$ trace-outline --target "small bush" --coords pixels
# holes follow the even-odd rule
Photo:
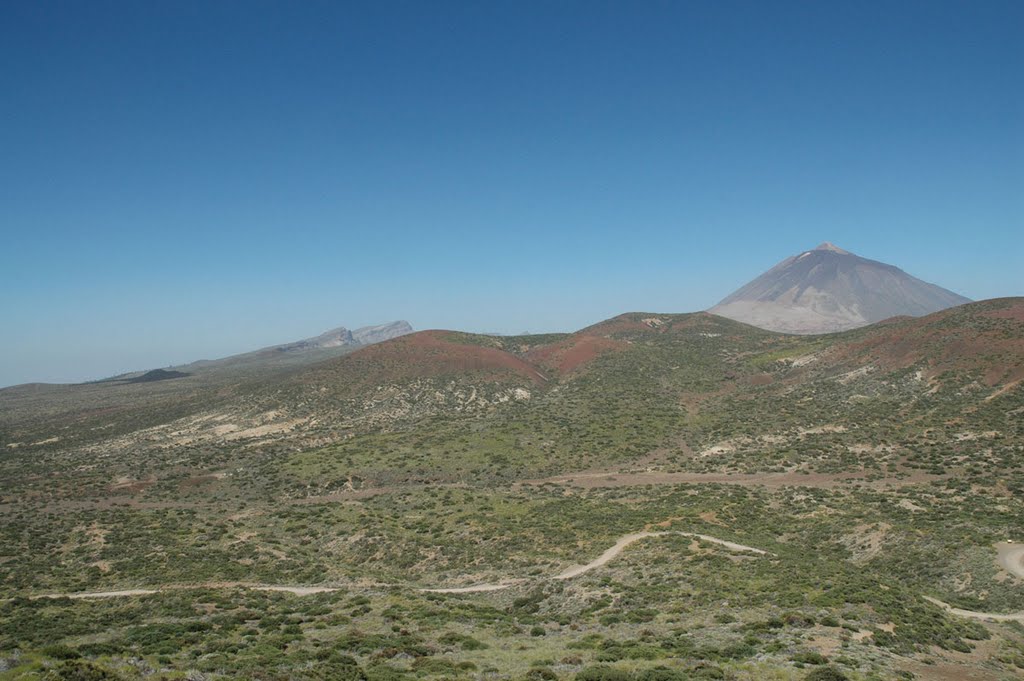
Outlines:
[[[630,681],[629,675],[626,671],[605,665],[595,665],[584,669],[577,673],[575,677],[576,681]]]
[[[82,657],[78,651],[61,644],[46,646],[40,651],[43,655],[52,659],[61,660],[73,660]]]
[[[80,660],[68,660],[46,674],[44,678],[48,681],[119,681],[122,677],[91,663]]]
[[[689,677],[680,671],[671,669],[663,666],[657,666],[652,668],[638,671],[634,674],[634,681],[686,681]]]
[[[805,681],[848,681],[848,677],[837,669],[833,667],[822,667],[811,672],[805,677]]]
[[[791,658],[792,661],[806,664],[819,665],[825,664],[829,661],[827,658],[819,653],[811,651],[794,654]]]

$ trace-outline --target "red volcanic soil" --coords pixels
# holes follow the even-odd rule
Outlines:
[[[1007,306],[982,313],[981,316],[996,319],[1006,319],[1015,321],[1024,324],[1024,299],[1016,298],[1018,299],[1002,299],[1010,302]]]
[[[641,320],[645,318],[653,318],[658,315],[645,315],[633,313],[628,313],[611,318],[583,329],[577,334],[591,336],[605,336],[616,335],[625,333],[650,332],[657,328]]]
[[[874,327],[892,326],[904,323],[916,319],[912,316],[908,315],[899,315],[884,319],[873,324]]]
[[[924,360],[932,376],[951,371],[983,372],[982,381],[989,386],[1004,385],[1024,378],[1024,298],[985,301],[970,304],[874,329],[865,337],[835,348],[833,357],[858,363],[870,362],[884,369],[892,370],[906,368]]]
[[[306,375],[305,380],[312,381],[327,379],[345,381],[351,385],[362,386],[393,381],[456,375],[499,381],[527,379],[537,385],[547,380],[534,365],[498,348],[457,342],[458,335],[448,331],[422,331],[363,348],[351,354],[324,364]]]
[[[608,352],[615,351],[628,347],[627,343],[609,338],[598,336],[577,334],[558,342],[537,348],[529,352],[527,356],[531,361],[546,368],[552,369],[561,374],[565,374],[585,365],[599,356]]]

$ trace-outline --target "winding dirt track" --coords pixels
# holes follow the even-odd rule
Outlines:
[[[1020,579],[1024,579],[1024,545],[1012,542],[1004,542],[996,544],[997,556],[997,563],[1008,572]],[[940,607],[949,612],[964,617],[975,619],[995,621],[1014,621],[1024,623],[1024,612],[1012,613],[994,613],[966,610],[954,607],[940,600],[925,595],[924,599]]]
[[[671,535],[689,536],[720,545],[733,551],[750,552],[762,555],[770,555],[766,551],[704,535],[685,532],[666,532],[646,531],[624,535],[614,545],[593,561],[584,565],[572,567],[553,577],[553,579],[562,580],[571,579],[603,565],[617,556],[629,545],[644,538]]]
[[[300,596],[337,591],[343,587],[251,584],[240,582],[213,582],[193,585],[170,585],[149,589],[132,589],[117,591],[44,594],[32,598],[98,599],[149,595],[164,591],[209,588],[246,588],[259,591],[286,592]],[[673,535],[690,537],[722,546],[732,551],[753,553],[762,556],[773,555],[765,550],[697,533],[670,531],[643,531],[622,536],[614,544],[595,559],[585,564],[570,567],[555,575],[545,578],[556,580],[569,580],[603,566],[618,556],[630,545],[645,538]],[[462,594],[500,591],[524,583],[527,579],[513,579],[504,581],[457,587],[419,587],[417,591],[427,593]],[[1000,622],[1013,621],[1024,623],[1024,612],[1014,613],[990,613],[960,609],[932,597],[924,596],[925,600],[944,609],[948,613],[967,618]],[[1017,577],[1024,579],[1024,544],[1007,543],[996,545],[999,565]],[[376,586],[387,587],[402,586],[383,584]]]
[[[109,598],[135,596],[148,595],[157,593],[158,589],[131,589],[131,590],[96,592],[62,593],[58,594],[46,594],[33,597],[34,598],[65,598],[76,599],[99,598]]]
[[[163,591],[188,589],[239,587],[262,591],[289,592],[298,596],[337,591],[342,587],[274,585],[250,584],[235,582],[217,582],[191,585],[171,585],[148,589],[134,589],[115,591],[41,594],[33,598],[46,598],[97,599],[148,595]],[[688,536],[722,546],[732,551],[747,552],[763,555],[773,555],[764,550],[696,533],[664,531],[659,532],[646,531],[624,535],[597,558],[587,564],[571,567],[548,579],[565,580],[577,577],[606,564],[619,555],[628,546],[642,539],[669,535]],[[416,588],[419,592],[459,594],[500,591],[522,583],[526,579],[517,579],[493,583],[488,583],[459,587],[442,587]]]
[[[764,550],[731,542],[706,535],[686,532],[656,531],[646,531],[624,535],[619,538],[614,545],[605,551],[596,559],[586,564],[571,567],[547,579],[564,580],[572,579],[604,565],[619,555],[626,547],[644,538],[671,535],[694,537],[708,542],[717,544],[734,551],[750,552],[762,555],[770,555]],[[419,591],[438,593],[466,593],[496,591],[508,588],[525,580],[511,580],[497,583],[487,583],[463,587],[445,588],[424,588]]]
[[[924,599],[942,608],[952,614],[973,619],[997,621],[1015,621],[1024,623],[1024,612],[1002,614],[973,611],[956,608],[940,600],[924,595]]]

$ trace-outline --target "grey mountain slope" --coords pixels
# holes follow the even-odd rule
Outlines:
[[[330,330],[320,335],[289,343],[271,346],[254,351],[215,360],[202,360],[174,368],[181,371],[204,370],[262,363],[291,363],[324,358],[337,354],[343,354],[367,345],[381,342],[413,332],[411,325],[407,321],[401,320],[378,325],[363,327],[353,330],[342,327]]]
[[[835,332],[860,327],[895,316],[920,316],[969,302],[967,298],[916,278],[894,266],[860,257],[826,242],[814,249],[788,258],[725,298],[708,312],[774,331],[803,334]]]
[[[263,351],[289,352],[355,345],[359,346],[377,343],[411,333],[413,329],[409,323],[403,320],[384,324],[364,327],[353,330],[341,327],[328,331],[318,336],[264,349]]]
[[[96,384],[111,383],[143,382],[143,377],[159,372],[166,374],[163,378],[182,378],[195,374],[203,375],[244,372],[248,373],[292,367],[296,367],[348,353],[363,346],[381,342],[413,332],[412,326],[406,321],[402,320],[350,330],[342,326],[314,337],[212,360],[198,360],[190,363],[157,370],[129,372],[90,383]],[[38,384],[44,388],[52,384]]]
[[[372,344],[382,342],[400,336],[414,332],[412,326],[407,322],[403,320],[380,325],[363,327],[352,331],[352,337],[358,343],[364,345]]]
[[[405,320],[353,330],[336,329],[312,338],[214,360],[202,360],[179,366],[126,373],[103,380],[74,384],[36,383],[0,387],[0,437],[15,424],[45,415],[49,418],[67,418],[70,424],[82,412],[131,413],[135,423],[152,425],[212,407],[233,398],[239,385],[279,386],[284,378],[319,362],[331,360],[369,345],[412,332],[412,328]]]

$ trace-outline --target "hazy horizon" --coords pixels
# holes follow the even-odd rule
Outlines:
[[[0,386],[37,381],[77,381],[233,354],[317,334],[404,318],[416,327],[499,332],[570,331],[626,311],[688,312],[705,309],[782,259],[826,240],[973,299],[1024,294],[1024,93],[1018,84],[1024,5],[1015,2],[810,5],[806,3],[475,5],[275,3],[142,5],[9,4],[0,11],[0,53],[13,68],[0,75],[8,103],[0,133],[2,316]]]
[[[344,319],[320,328],[311,328],[308,323],[290,328],[259,329],[259,335],[253,339],[232,337],[217,338],[213,333],[203,348],[195,348],[194,353],[206,349],[206,354],[190,355],[188,343],[180,349],[172,349],[166,355],[175,359],[171,361],[150,361],[154,351],[148,347],[139,348],[137,354],[125,353],[126,358],[138,357],[139,365],[111,363],[105,360],[90,372],[68,373],[54,373],[48,378],[32,378],[5,383],[0,378],[0,388],[27,383],[75,383],[100,379],[131,372],[182,365],[196,361],[216,359],[315,336],[339,326],[351,329],[402,320],[409,321],[416,331],[441,328],[487,334],[517,335],[523,333],[558,333],[571,332],[619,314],[631,312],[685,313],[702,311],[711,307],[722,297],[732,291],[727,291],[705,306],[688,309],[665,309],[642,305],[607,312],[601,316],[584,319],[577,313],[567,314],[565,319],[580,319],[570,326],[545,328],[515,327],[504,328],[463,326],[423,323],[417,324],[407,317],[397,316],[361,320],[357,323],[348,323]],[[755,272],[750,274],[751,279],[762,272]],[[746,282],[737,282],[735,289]],[[88,360],[83,358],[82,363],[88,365]],[[967,296],[975,300],[983,299]]]
[[[0,380],[0,388],[32,382],[74,383],[111,377],[119,374],[151,369],[178,366],[196,361],[217,359],[315,336],[340,326],[352,329],[402,320],[409,321],[415,331],[434,329],[447,329],[486,334],[518,335],[524,333],[561,333],[572,332],[617,315],[629,312],[690,313],[708,309],[733,290],[730,289],[708,304],[690,309],[671,309],[640,305],[606,312],[602,316],[585,319],[575,312],[566,315],[566,319],[579,319],[570,326],[543,328],[509,328],[463,326],[423,323],[418,324],[408,317],[396,316],[362,320],[357,323],[349,323],[344,320],[318,328],[306,326],[289,330],[281,327],[260,330],[259,340],[251,342],[247,338],[235,339],[233,343],[212,336],[206,348],[213,348],[213,354],[187,356],[185,348],[169,353],[175,360],[121,368],[113,370],[102,369],[70,379],[55,378],[51,380],[35,379],[5,383]],[[752,279],[778,262],[774,262],[759,271],[751,273],[747,279]],[[148,348],[141,348],[140,357],[149,357],[152,351]],[[974,301],[986,299],[967,295]],[[747,281],[740,281],[733,288],[738,288]],[[783,257],[796,255],[798,250]],[[991,298],[1005,296],[985,296]],[[806,250],[815,246],[807,246]]]

